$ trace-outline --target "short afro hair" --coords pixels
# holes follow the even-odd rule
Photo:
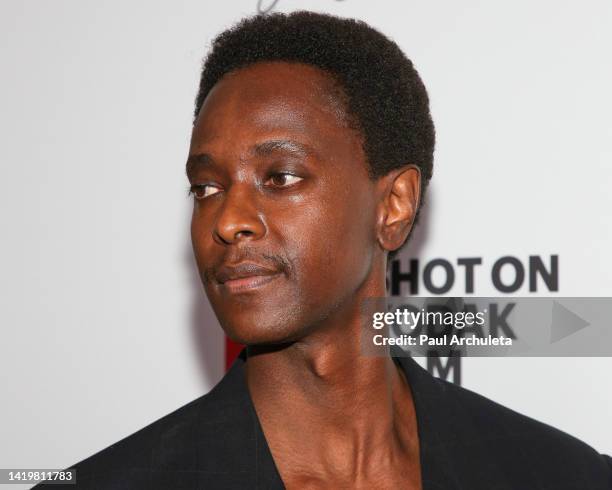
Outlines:
[[[435,131],[429,108],[429,99],[424,85],[413,65],[396,43],[362,21],[303,11],[288,14],[278,13],[247,18],[222,33],[213,41],[211,51],[205,59],[195,106],[196,118],[208,93],[225,74],[258,62],[283,61],[307,64],[327,72],[341,89],[346,113],[352,124],[361,134],[370,177],[376,179],[408,164],[415,164],[421,172],[421,204],[428,183],[432,175]],[[419,215],[420,205],[415,218],[415,224]],[[396,255],[391,251],[390,258]]]

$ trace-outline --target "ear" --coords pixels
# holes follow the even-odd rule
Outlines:
[[[420,169],[416,166],[411,164],[392,171],[379,179],[380,192],[381,200],[377,209],[377,239],[382,248],[387,251],[392,251],[401,247],[411,231],[420,201],[421,176]]]

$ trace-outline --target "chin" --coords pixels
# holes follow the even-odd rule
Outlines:
[[[228,338],[235,342],[246,345],[253,346],[267,346],[285,344],[293,342],[301,338],[303,329],[285,322],[263,322],[253,319],[247,323],[220,322],[224,331]]]

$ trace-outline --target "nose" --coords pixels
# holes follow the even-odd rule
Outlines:
[[[224,202],[220,210],[213,233],[215,241],[226,245],[235,243],[239,240],[244,239],[256,240],[265,235],[266,228],[260,212],[257,209],[255,196],[246,188],[246,185],[234,184],[226,193]]]

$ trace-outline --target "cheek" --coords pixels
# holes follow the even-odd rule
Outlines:
[[[210,222],[196,209],[194,209],[192,217],[190,229],[192,245],[197,266],[201,274],[207,268],[211,266],[211,260],[213,256],[211,252],[211,249],[213,245]],[[202,281],[206,287],[207,286],[205,277],[202,277]]]
[[[317,204],[308,206],[303,213],[293,210],[290,224],[279,234],[287,239],[285,247],[294,266],[297,279],[301,284],[303,292],[314,298],[322,298],[326,302],[339,295],[354,291],[365,278],[371,266],[374,242],[372,233],[374,218],[369,203],[352,201],[350,193],[346,192],[336,192],[327,199],[323,198],[316,200]]]

